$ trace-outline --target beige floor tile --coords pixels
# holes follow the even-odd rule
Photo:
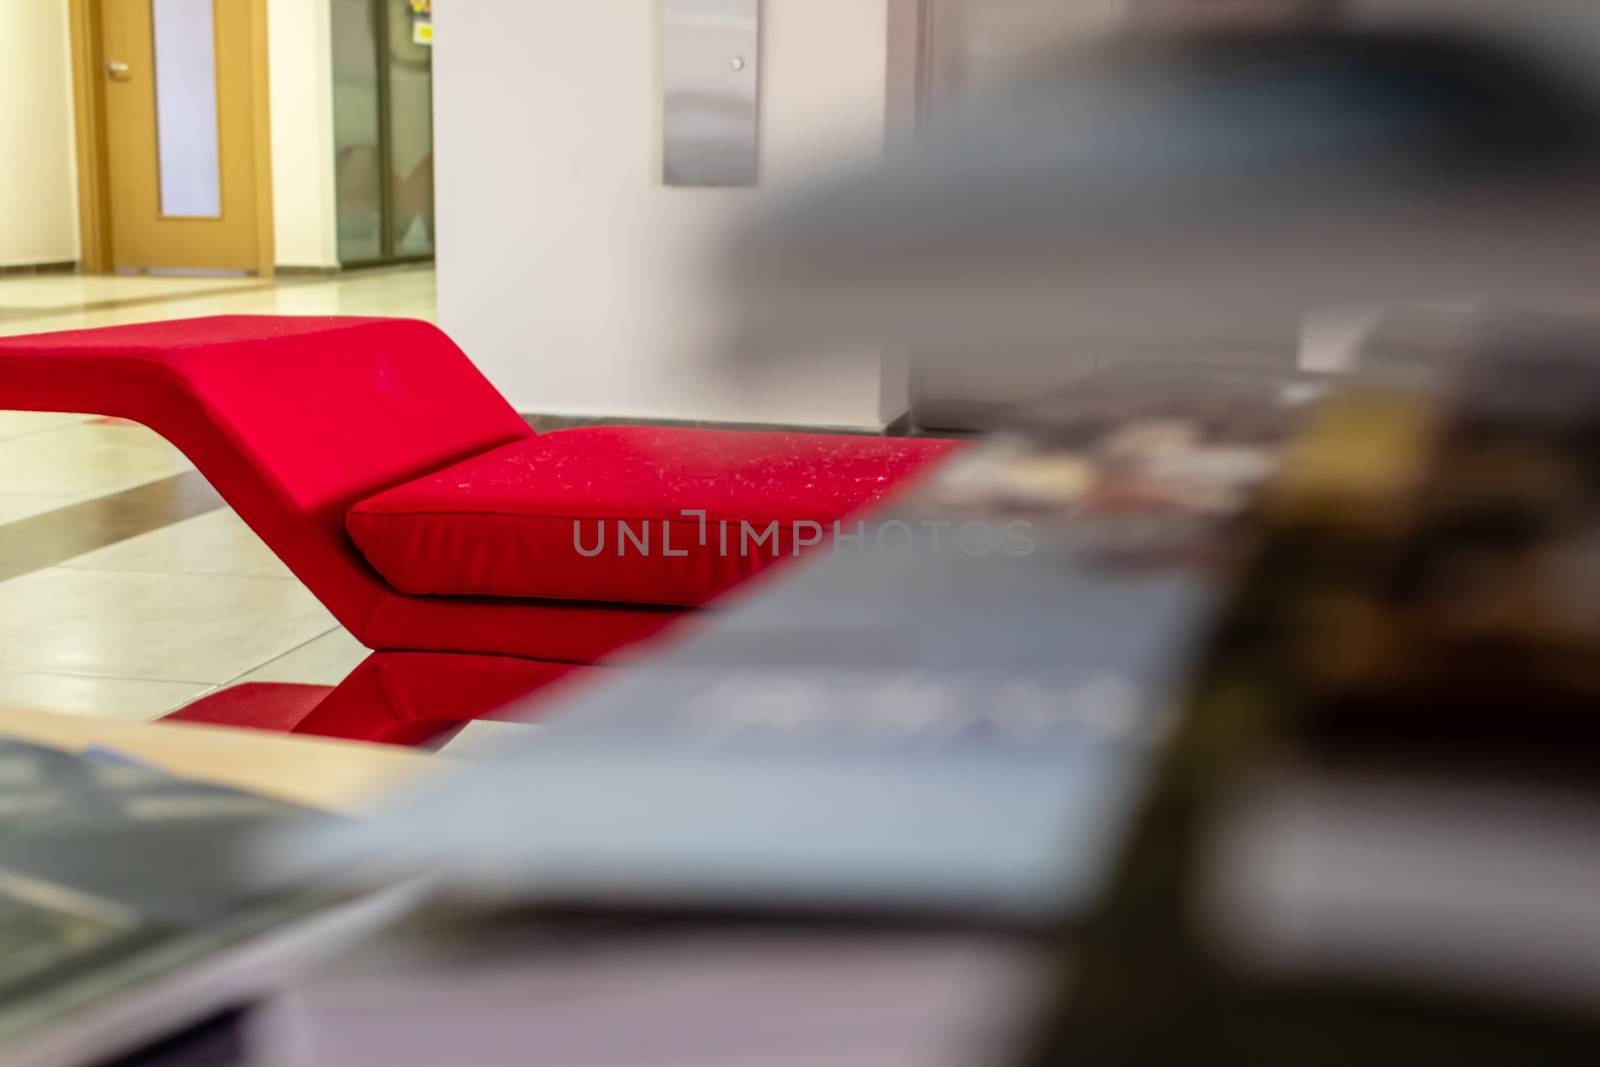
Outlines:
[[[0,671],[0,728],[4,723],[4,713],[11,708],[141,721],[149,721],[176,709],[207,691],[209,686],[190,683]]]
[[[334,628],[334,620],[298,581],[271,578],[85,570],[53,567],[0,582],[0,670],[211,683],[228,681]]]
[[[192,466],[177,449],[146,428],[131,425],[85,422],[0,441],[0,493],[49,496],[78,499],[116,492],[191,470]]]
[[[0,318],[0,337],[26,335],[79,329],[89,325],[99,325],[90,321],[91,313],[72,311],[65,313],[51,313],[42,315]]]
[[[436,318],[435,275],[431,268],[418,267],[339,275],[324,279],[282,279],[275,285],[261,286],[255,278],[236,285],[218,285],[218,279],[115,279],[60,276],[30,278],[28,291],[6,289],[10,282],[0,278],[0,303],[48,310],[48,314],[0,323],[0,335],[46,332],[219,314],[374,315],[420,318],[431,321]],[[96,306],[116,299],[136,299],[141,302],[119,307]],[[131,286],[134,282],[163,284]]]
[[[260,285],[259,279],[198,276],[48,274],[0,278],[0,304],[13,307],[35,309],[65,309],[87,304],[177,296]]]
[[[146,533],[66,561],[60,566],[81,569],[290,578],[292,573],[231,509],[225,508]]]
[[[0,494],[0,525],[28,518],[65,506],[68,502],[61,498],[32,495],[10,494]]]
[[[280,682],[323,685],[339,685],[371,652],[341,627],[317,638],[239,677],[238,682]]]
[[[540,729],[539,725],[493,720],[475,720],[466,724],[452,739],[439,749],[440,753],[456,759],[471,759],[483,757],[502,750],[509,745],[518,743],[530,736],[532,732]]]
[[[37,433],[46,430],[54,429],[90,420],[93,416],[81,414],[23,411],[0,411],[0,440]]]

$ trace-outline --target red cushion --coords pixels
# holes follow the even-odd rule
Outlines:
[[[289,729],[296,733],[414,746],[433,743],[465,722],[483,717],[524,721],[530,708],[522,698],[535,691],[564,682],[558,693],[586,678],[604,677],[607,669],[508,657],[404,652],[380,652],[368,657],[330,694]],[[505,706],[516,700],[515,713]]]
[[[389,586],[363,559],[345,530],[349,509],[370,494],[532,434],[526,423],[447,337],[428,324],[403,320],[232,316],[0,338],[0,408],[87,412],[141,421],[182,449],[223,497],[351,632],[370,648],[496,654],[586,663],[664,630],[681,611],[632,605],[469,598],[410,597]]]
[[[813,543],[832,544],[835,523],[879,502],[949,452],[956,443],[938,440],[647,427],[598,427],[558,431],[510,443],[365,500],[350,510],[347,529],[369,562],[395,589],[418,595],[475,595],[688,606],[700,605],[762,568]],[[839,528],[846,535],[856,532],[854,521]]]

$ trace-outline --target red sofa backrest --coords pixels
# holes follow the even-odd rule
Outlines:
[[[377,603],[391,593],[354,549],[345,531],[345,514],[354,503],[374,493],[532,433],[526,424],[459,349],[437,328],[416,320],[335,317],[224,316],[0,339],[0,409],[82,412],[126,418],[143,423],[181,449],[220,493],[359,639]]]

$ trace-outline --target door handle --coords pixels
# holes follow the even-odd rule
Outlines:
[[[109,78],[113,80],[122,81],[130,80],[130,66],[125,62],[114,61],[106,63],[106,71]]]

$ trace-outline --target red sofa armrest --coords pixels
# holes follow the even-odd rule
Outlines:
[[[528,426],[448,337],[431,325],[413,320],[331,317],[225,316],[0,339],[0,409],[74,411],[128,418],[145,424],[183,450],[222,495],[357,637],[388,589],[354,550],[344,530],[350,505],[381,490],[530,434]]]

